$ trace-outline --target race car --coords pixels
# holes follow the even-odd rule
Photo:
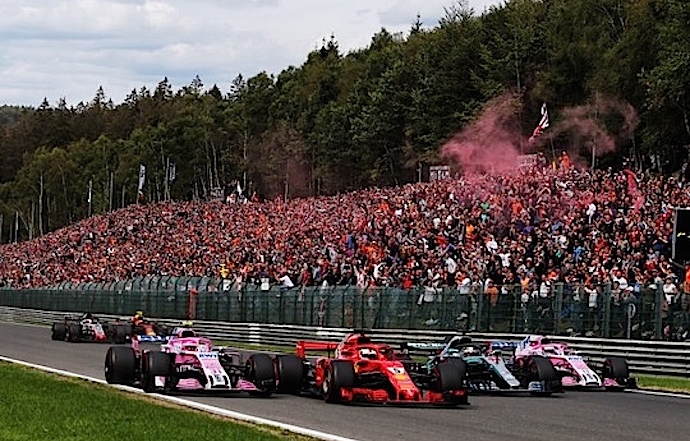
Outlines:
[[[88,312],[80,316],[71,316],[65,317],[63,321],[54,322],[51,329],[51,336],[52,340],[76,342],[126,343],[131,335],[128,325],[119,321],[109,322],[102,321]]]
[[[298,378],[302,375],[301,369],[297,372],[285,371],[291,366],[277,365],[272,358],[265,354],[253,354],[244,362],[241,354],[222,347],[213,347],[211,340],[197,335],[191,328],[176,328],[177,334],[157,348],[147,349],[143,347],[149,345],[145,337],[133,336],[131,347],[121,346],[113,346],[108,349],[105,360],[105,378],[108,383],[130,385],[140,387],[146,392],[178,393],[191,392],[223,392],[227,393],[246,392],[253,396],[268,397],[276,391],[278,384],[286,388],[290,388],[289,382],[291,378]]]
[[[635,380],[630,377],[627,361],[623,358],[617,357],[606,358],[599,368],[602,375],[597,374],[590,366],[595,364],[585,359],[564,342],[555,342],[546,336],[530,335],[516,345],[514,354],[515,364],[519,366],[525,363],[534,356],[542,356],[549,359],[562,381],[563,387],[604,388],[608,390],[619,390],[636,387]]]
[[[327,403],[346,403],[361,402],[398,405],[418,405],[422,404],[451,405],[467,404],[467,391],[464,385],[463,368],[457,366],[463,362],[457,359],[448,359],[437,364],[430,372],[428,382],[417,384],[410,378],[403,363],[396,358],[396,353],[388,344],[374,344],[368,336],[360,332],[347,334],[340,343],[311,341],[298,341],[296,349],[297,355],[302,361],[304,366],[301,392],[322,397]],[[307,360],[306,351],[328,351],[328,356],[318,357],[314,363]]]
[[[134,316],[130,319],[129,324],[131,331],[130,330],[131,335],[142,336],[149,337],[148,341],[165,341],[167,337],[173,335],[168,327],[155,321],[153,321],[146,317],[142,311],[137,311]]]
[[[562,391],[561,383],[552,364],[545,357],[538,355],[531,356],[528,362],[517,367],[512,363],[509,355],[503,349],[511,350],[515,346],[498,342],[474,343],[470,337],[457,335],[448,338],[442,343],[403,343],[401,349],[407,356],[404,363],[412,379],[419,384],[424,384],[429,381],[435,367],[446,360],[458,360],[463,362],[455,365],[460,369],[464,369],[463,374],[467,388],[473,393],[529,392],[533,395],[548,395]],[[426,353],[431,352],[426,362],[415,362],[410,355],[410,351]]]

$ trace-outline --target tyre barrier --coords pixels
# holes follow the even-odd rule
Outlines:
[[[677,342],[606,339],[587,337],[558,337],[554,339],[568,343],[582,355],[596,362],[601,362],[608,357],[622,357],[628,360],[630,371],[634,373],[690,377],[690,342]],[[313,340],[338,341],[352,329],[254,323],[234,323],[203,321],[194,321],[194,328],[201,334],[217,340],[254,345],[294,346],[298,340]],[[373,339],[395,345],[405,342],[441,342],[449,335],[449,331],[436,331],[393,329],[374,329],[366,331]],[[82,312],[64,312],[17,308],[0,306],[0,321],[51,326],[53,322],[62,320],[66,315],[78,314]],[[525,338],[526,334],[468,333],[467,335],[478,341],[486,340],[519,341]],[[154,319],[162,324],[174,326],[179,324],[181,320],[161,319]],[[124,317],[109,315],[99,315],[102,319],[111,320]]]

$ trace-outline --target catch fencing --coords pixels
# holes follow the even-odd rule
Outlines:
[[[627,359],[632,372],[676,376],[690,376],[690,343],[570,337],[560,337],[558,339],[569,343],[583,355],[598,363],[608,356],[619,356]],[[351,329],[328,327],[323,327],[253,323],[230,323],[207,321],[195,321],[194,326],[199,333],[219,341],[236,342],[253,345],[272,345],[293,347],[298,340],[315,340],[338,341]],[[368,332],[376,340],[395,345],[405,342],[440,342],[451,333],[446,331],[388,329],[374,329]],[[0,306],[0,321],[9,322],[48,325],[63,318],[67,312],[5,307]],[[518,341],[524,338],[525,334],[487,333],[468,333],[477,341],[493,340]],[[170,325],[178,324],[179,320],[160,318],[161,322]],[[102,315],[102,319],[115,319],[118,315]]]
[[[61,284],[50,289],[30,290],[0,289],[0,306],[63,311],[86,311],[102,314],[128,315],[139,309],[152,316],[167,318],[191,317],[202,320],[238,323],[242,322],[347,328],[433,330],[456,330],[466,332],[532,333],[609,338],[644,339],[677,339],[690,327],[690,313],[682,311],[680,298],[667,309],[663,307],[664,295],[660,286],[656,289],[643,288],[636,292],[617,292],[607,285],[594,287],[594,294],[581,285],[554,284],[543,290],[525,292],[521,286],[499,286],[492,295],[480,286],[438,289],[429,288],[405,290],[397,288],[363,289],[349,286],[281,288],[248,284],[237,290],[230,280],[206,278],[153,277],[131,281],[103,284]]]

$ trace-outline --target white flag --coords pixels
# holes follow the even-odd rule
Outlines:
[[[140,192],[142,191],[145,184],[146,172],[146,167],[142,164],[140,164],[139,175],[138,191]]]
[[[93,182],[91,179],[89,182],[88,195],[87,202],[90,203],[92,202],[92,186]]]
[[[242,194],[242,189],[238,180],[237,185],[237,193],[240,197]]]

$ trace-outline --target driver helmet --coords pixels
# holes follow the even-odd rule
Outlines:
[[[135,318],[139,319],[143,319],[144,318],[144,314],[143,311],[136,311],[135,316]]]
[[[463,356],[471,356],[480,355],[480,351],[477,348],[470,346],[463,348]]]
[[[377,352],[372,349],[368,348],[364,348],[360,350],[360,357],[364,359],[367,359],[374,360],[377,358],[376,353]]]

